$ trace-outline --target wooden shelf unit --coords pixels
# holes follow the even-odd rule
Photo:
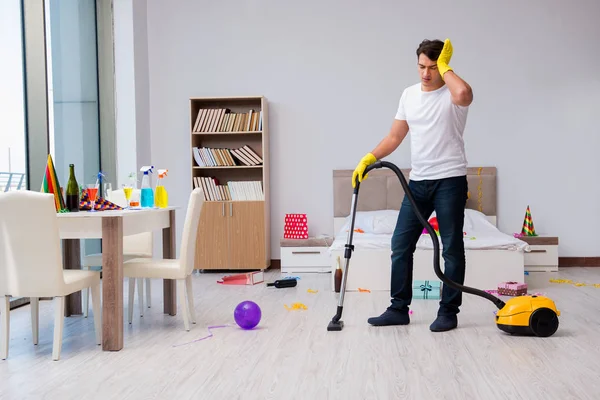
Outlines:
[[[271,266],[269,164],[268,100],[263,96],[251,97],[190,97],[190,120],[192,189],[201,186],[207,195],[200,218],[194,268],[201,270],[265,270]],[[207,180],[201,178],[212,178],[223,188],[207,187]],[[237,150],[246,146],[260,159],[252,159],[253,155],[243,149],[241,154]],[[250,109],[258,116],[251,119]],[[260,182],[250,188],[248,182]],[[258,185],[262,190],[262,196],[257,198],[261,193],[256,190]],[[239,199],[244,192],[246,200]]]

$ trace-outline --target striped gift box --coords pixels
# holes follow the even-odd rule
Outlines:
[[[527,295],[527,284],[525,283],[514,282],[503,282],[498,285],[498,295],[514,296]]]

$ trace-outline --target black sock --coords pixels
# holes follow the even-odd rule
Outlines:
[[[377,317],[372,317],[368,319],[368,323],[375,326],[401,325],[405,325],[409,324],[410,320],[409,316],[408,311],[400,311],[392,308],[388,308],[384,313]]]
[[[437,317],[435,321],[430,325],[430,330],[434,332],[439,332],[448,331],[457,327],[457,315],[443,315]]]

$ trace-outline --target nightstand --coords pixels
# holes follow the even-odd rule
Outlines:
[[[521,240],[526,242],[530,245],[531,251],[525,253],[525,271],[532,272],[558,272],[558,250],[559,238],[550,236],[524,236],[519,238]]]
[[[331,273],[331,268],[330,257],[328,251],[328,247],[333,243],[333,238],[327,237],[322,238],[296,239],[280,239],[281,261],[281,273],[288,273],[313,272],[322,272]]]

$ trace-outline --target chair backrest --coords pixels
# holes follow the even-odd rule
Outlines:
[[[153,248],[154,232],[143,232],[138,234],[123,236],[123,254],[133,254],[144,255],[147,257],[152,257],[153,253]],[[106,199],[122,207],[127,207],[127,201],[123,189],[116,189],[107,194]],[[139,199],[140,189],[134,189],[134,196],[136,192]]]
[[[192,273],[194,266],[197,234],[199,221],[204,200],[203,192],[201,188],[195,188],[192,192],[190,196],[182,234],[182,240],[180,250],[180,266],[185,269],[186,274]]]
[[[10,295],[16,297],[50,297],[64,286],[63,268],[58,223],[53,194],[48,194],[26,190],[6,192],[0,195],[0,296]]]

